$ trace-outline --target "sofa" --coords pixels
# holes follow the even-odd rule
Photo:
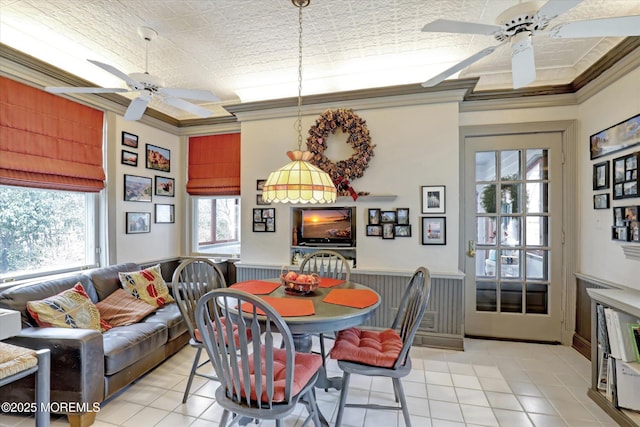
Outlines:
[[[49,349],[51,353],[51,401],[65,412],[72,426],[89,426],[95,421],[96,406],[152,369],[182,348],[190,340],[186,325],[175,303],[166,304],[136,323],[124,326],[116,326],[104,332],[91,329],[52,327],[38,327],[27,307],[27,302],[40,300],[56,295],[80,283],[93,303],[98,303],[122,287],[119,276],[120,272],[133,272],[143,269],[139,264],[127,263],[100,268],[69,276],[11,287],[0,292],[0,307],[17,311],[21,313],[22,328],[19,335],[9,338],[5,342],[33,349]],[[31,376],[2,388],[3,401],[34,402],[34,378]]]

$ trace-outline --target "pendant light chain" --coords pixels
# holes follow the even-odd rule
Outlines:
[[[303,30],[302,12],[303,6],[302,4],[298,5],[299,11],[299,36],[298,43],[299,47],[298,54],[299,52],[298,73],[298,102],[297,121],[298,143],[298,150],[301,150],[302,140],[301,108],[302,102],[302,70],[303,48],[302,36]]]

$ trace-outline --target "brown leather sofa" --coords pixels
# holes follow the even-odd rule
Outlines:
[[[138,271],[143,267],[133,263],[126,263],[88,271],[84,273],[52,280],[15,286],[0,292],[0,307],[20,311],[22,320],[22,329],[20,334],[4,341],[17,345],[34,349],[51,349],[51,402],[59,402],[72,410],[67,413],[71,426],[87,426],[93,423],[96,413],[93,409],[95,404],[102,402],[153,368],[178,351],[188,342],[189,334],[176,304],[168,304],[133,325],[115,327],[103,333],[88,329],[46,328],[38,327],[26,309],[27,302],[48,297],[70,288],[80,281],[93,303],[102,300],[120,287],[118,272]],[[34,379],[32,375],[2,388],[3,401],[35,402]]]

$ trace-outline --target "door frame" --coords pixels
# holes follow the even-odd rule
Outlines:
[[[466,138],[542,132],[557,132],[561,134],[562,144],[562,223],[563,243],[562,252],[563,256],[561,292],[562,306],[562,314],[561,341],[563,345],[571,345],[575,327],[576,297],[576,261],[578,238],[577,232],[579,228],[578,203],[577,157],[578,149],[578,125],[576,120],[539,122],[486,125],[460,126],[459,133],[460,171],[460,195],[466,194],[464,173],[465,157],[465,142]],[[466,261],[467,237],[464,231],[459,234],[459,265],[461,270],[466,273]],[[460,197],[459,224],[464,224],[464,213],[467,207],[464,197]],[[466,278],[464,286],[468,286]]]

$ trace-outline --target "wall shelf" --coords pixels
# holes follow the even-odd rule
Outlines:
[[[380,195],[371,194],[367,195],[359,195],[356,202],[364,201],[362,202],[377,201],[392,201],[396,199],[398,195]],[[353,198],[350,196],[338,196],[337,199],[339,201],[353,201]]]

